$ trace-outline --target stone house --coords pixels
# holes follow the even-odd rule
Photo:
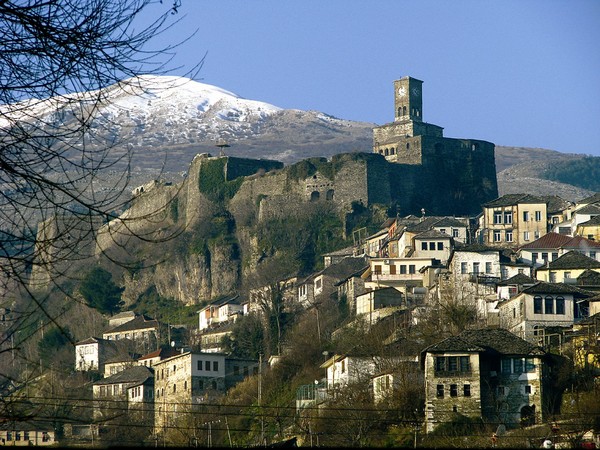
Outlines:
[[[45,421],[38,420],[34,421],[29,420],[27,421],[4,421],[0,422],[0,446],[52,446],[56,447],[59,443],[56,439],[56,434],[55,430],[51,424]]]
[[[199,330],[202,331],[214,325],[229,321],[234,321],[238,315],[243,314],[243,307],[238,294],[237,296],[232,297],[217,299],[198,311],[199,319]]]
[[[546,234],[548,228],[547,209],[547,202],[543,198],[527,194],[506,194],[496,199],[482,204],[483,214],[480,219],[478,234],[480,242],[487,245],[517,248]]]
[[[339,302],[346,304],[350,314],[354,314],[356,310],[356,300],[358,296],[366,292],[365,281],[362,276],[367,269],[367,266],[351,274],[337,282],[335,285],[337,289],[337,297]]]
[[[530,243],[521,246],[518,250],[519,257],[524,263],[536,268],[543,266],[557,259],[564,254],[571,251],[577,251],[594,259],[600,260],[600,242],[596,242],[580,236],[573,237],[553,232],[550,232],[540,238]]]
[[[389,287],[369,291],[357,297],[356,304],[356,309],[355,313],[357,317],[361,317],[370,325],[376,322],[382,317],[384,317],[401,308],[405,309],[408,307],[406,298],[401,292],[394,288]]]
[[[187,351],[182,349],[180,354],[164,359],[154,365],[155,375],[155,432],[160,433],[165,427],[176,423],[180,415],[191,412],[193,408],[224,394],[227,390],[248,376],[258,373],[258,361],[249,359],[232,358],[224,354]]]
[[[431,281],[426,275],[428,268],[437,266],[437,262],[434,258],[400,257],[390,258],[371,258],[369,261],[369,267],[363,275],[365,282],[365,287],[366,291],[374,290],[386,287],[393,287],[407,295],[413,293],[414,289],[416,288],[430,285]]]
[[[372,376],[372,381],[373,399],[375,404],[379,404],[383,402],[393,402],[398,395],[406,395],[406,391],[410,392],[412,386],[422,386],[424,383],[423,371],[420,369],[418,356],[414,357],[406,357],[394,367],[390,367]]]
[[[589,219],[588,221],[580,223],[576,226],[575,233],[576,235],[585,237],[590,240],[600,243],[600,214]]]
[[[93,370],[105,373],[105,365],[112,360],[117,359],[128,358],[130,343],[125,341],[121,342],[116,342],[101,338],[95,337],[91,337],[75,343],[75,371],[84,371]]]
[[[94,382],[92,386],[94,403],[94,418],[105,418],[113,416],[115,408],[120,403],[124,409],[128,409],[131,403],[136,404],[139,410],[142,406],[147,410],[152,410],[154,402],[154,369],[144,366],[135,366],[119,372],[109,377]],[[152,417],[149,413],[147,418]]]
[[[129,340],[135,343],[134,347],[141,353],[147,353],[157,348],[160,344],[162,340],[166,340],[167,333],[166,330],[166,325],[161,324],[158,320],[149,317],[145,315],[137,315],[136,317],[112,328],[103,333],[103,339],[112,341]]]
[[[498,300],[506,300],[515,296],[521,292],[526,288],[535,284],[539,281],[523,274],[518,274],[503,281],[501,281],[496,284],[496,291]]]
[[[317,272],[310,275],[297,283],[298,302],[303,308],[308,308],[324,301],[335,297],[337,300],[337,283],[345,279],[368,266],[367,258],[362,257],[348,257]]]
[[[585,272],[590,270],[600,273],[600,261],[596,260],[577,251],[570,251],[536,270],[536,279],[552,283],[562,283],[577,284],[577,278]]]
[[[528,342],[503,329],[490,328],[477,330],[466,330],[456,336],[450,337],[422,350],[420,359],[425,379],[425,429],[427,433],[433,431],[437,426],[461,415],[495,424],[503,424],[508,428],[543,423],[552,411],[546,391],[550,376],[550,361],[543,349]]]
[[[548,283],[539,281],[535,284],[525,288],[518,294],[508,299],[499,302],[497,307],[500,326],[520,337],[530,342],[543,345],[548,335],[557,333],[561,329],[571,328],[574,324],[587,316],[587,298],[593,297],[594,293],[583,290],[575,286],[558,283]]]

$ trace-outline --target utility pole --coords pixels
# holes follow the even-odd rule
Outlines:
[[[259,353],[259,368],[258,391],[258,404],[260,412],[261,420],[261,445],[265,445],[264,428],[264,416],[263,416],[261,400],[262,394],[262,353]]]

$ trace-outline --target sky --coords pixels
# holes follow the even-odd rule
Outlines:
[[[160,37],[161,42],[178,42],[189,36],[177,49],[169,75],[182,75],[204,57],[204,64],[194,80],[220,87],[248,99],[263,101],[282,108],[320,111],[342,119],[383,124],[394,121],[393,81],[408,75],[423,81],[423,121],[444,127],[445,137],[481,139],[505,146],[544,148],[566,153],[578,153],[600,156],[600,0],[197,0],[184,0],[175,16],[179,23]]]

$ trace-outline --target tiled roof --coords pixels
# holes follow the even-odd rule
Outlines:
[[[587,197],[583,199],[576,203],[583,204],[587,204],[596,203],[600,202],[600,193],[595,193],[590,196]]]
[[[500,282],[496,284],[500,286],[517,285],[533,284],[537,283],[537,280],[523,274],[519,273],[508,279],[500,281]]]
[[[476,253],[480,253],[489,251],[496,252],[500,252],[504,249],[497,247],[488,246],[484,244],[477,243],[469,244],[463,244],[459,242],[456,242],[455,247],[455,251],[471,252]]]
[[[600,205],[596,204],[590,204],[580,208],[575,211],[574,210],[574,214],[585,214],[596,215],[600,214]]]
[[[562,246],[563,249],[575,249],[579,248],[580,249],[587,250],[591,248],[600,248],[600,242],[594,241],[586,238],[582,236],[576,236]]]
[[[100,385],[124,383],[143,383],[149,378],[154,377],[154,369],[144,366],[134,366],[124,370],[108,377],[95,382],[94,385]]]
[[[347,247],[342,249],[327,253],[322,256],[350,256],[354,254],[354,247]]]
[[[550,283],[539,281],[535,285],[525,288],[522,292],[529,294],[572,294],[578,296],[589,297],[595,294],[585,290],[572,285],[568,285],[563,283]]]
[[[467,224],[455,218],[451,217],[444,217],[434,224],[435,228],[442,227],[467,227]]]
[[[600,285],[600,273],[596,271],[590,269],[586,269],[585,271],[580,274],[577,278],[578,282],[578,285]]]
[[[109,342],[109,341],[102,338],[94,337],[90,337],[88,338],[83,340],[76,343],[75,345],[84,345],[96,343],[105,342]]]
[[[432,216],[430,217],[426,217],[417,223],[407,224],[407,230],[414,233],[424,231],[431,229],[441,218]]]
[[[591,219],[585,222],[578,224],[581,226],[591,226],[600,225],[600,214],[596,215],[594,215]]]
[[[181,351],[172,347],[164,348],[164,347],[145,355],[141,356],[138,360],[139,361],[156,358],[156,357],[160,357],[160,359],[164,359],[176,355]]]
[[[366,258],[362,257],[346,257],[338,262],[329,266],[320,272],[324,275],[330,276],[339,280],[345,278],[354,273],[355,273],[369,265],[368,264]]]
[[[485,352],[498,353],[504,355],[542,355],[546,353],[541,348],[530,343],[520,338],[507,330],[498,328],[489,328],[477,330],[466,330],[458,335],[446,339],[425,349],[423,352],[430,352],[434,353],[445,352],[459,352],[463,351],[474,352]]]
[[[572,239],[572,237],[553,232],[549,232],[534,241],[524,245],[519,248],[523,249],[558,249],[564,244]]]
[[[135,318],[129,321],[111,329],[105,332],[105,334],[110,333],[131,331],[140,329],[144,329],[154,327],[158,327],[158,321],[147,316],[144,315],[140,315]]]
[[[561,269],[589,269],[600,268],[600,261],[598,261],[585,255],[578,251],[569,251],[550,263],[549,261],[547,268],[556,270]]]
[[[494,207],[511,206],[519,204],[546,203],[546,200],[540,197],[521,193],[523,194],[507,194],[489,202],[483,204],[482,207]]]
[[[539,196],[547,202],[547,213],[550,214],[559,213],[563,211],[573,204],[572,203],[558,196],[554,195],[550,195],[546,196]]]
[[[435,238],[439,239],[443,238],[446,239],[450,239],[450,235],[446,234],[447,233],[442,233],[434,229],[430,229],[428,230],[423,232],[416,235],[415,239],[419,240],[420,239],[428,239]]]

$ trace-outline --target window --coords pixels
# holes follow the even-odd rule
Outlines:
[[[506,242],[512,242],[513,240],[513,234],[512,230],[507,230],[505,234],[505,238]]]
[[[473,270],[472,270],[474,274],[478,274],[479,272],[480,263],[478,262],[473,262]]]
[[[390,275],[395,275],[397,273],[396,268],[397,267],[393,264],[392,263],[389,267],[389,271]]]
[[[173,393],[176,393],[176,384],[173,384]]]
[[[501,224],[502,222],[502,212],[500,211],[495,211],[494,214],[494,224]]]
[[[542,300],[541,296],[535,296],[533,300],[534,300],[534,314],[542,314]]]
[[[528,222],[530,219],[529,211],[524,211],[523,214],[523,220],[524,222]]]
[[[427,250],[427,242],[422,242],[421,245],[421,250]]]
[[[436,394],[438,398],[443,398],[444,396],[444,386],[443,384],[439,384],[437,385]]]
[[[525,365],[526,372],[534,372],[536,367],[533,359],[531,358],[526,358]]]
[[[550,271],[549,274],[549,282],[551,283],[555,283],[556,281],[556,272],[554,271]]]
[[[177,372],[176,371],[176,365],[173,365],[173,373]]]
[[[527,385],[523,388],[525,388],[525,394],[531,394],[532,392],[531,385]]]
[[[469,358],[468,356],[460,356],[460,371],[462,372],[466,372],[470,371]]]
[[[210,371],[210,361],[205,361],[205,369],[206,371]]]
[[[485,272],[488,274],[492,273],[492,263],[490,262],[486,262],[485,265]]]
[[[30,435],[29,431],[24,431],[24,440],[27,441],[30,439]]]
[[[545,262],[543,263],[547,263],[548,259],[548,253],[546,252],[542,252],[541,256],[543,261]]]
[[[409,265],[409,274],[414,274],[416,273],[415,266],[416,265]]]
[[[446,365],[445,366],[446,360],[446,358],[444,357],[436,357],[435,360],[435,371],[438,372],[445,371]]]
[[[556,314],[559,314],[564,315],[565,313],[565,301],[564,297],[560,296],[559,296],[557,297],[556,298]]]
[[[197,363],[197,370],[201,371],[202,369],[202,360],[198,360]]]
[[[514,373],[522,373],[523,371],[523,360],[519,358],[515,358],[513,361],[513,369]]]
[[[16,431],[15,434],[15,441],[20,441],[21,439],[21,433],[18,431]]]
[[[317,289],[321,289],[322,283],[322,282],[321,278],[320,278],[315,281],[315,288]]]
[[[493,241],[496,242],[500,242],[501,240],[501,232],[499,231],[494,231],[493,234]]]
[[[512,224],[512,212],[505,212],[504,215],[504,223],[508,224]]]
[[[439,251],[443,251],[444,248],[443,243],[444,242],[437,242],[437,250]]]
[[[538,231],[534,231],[534,239],[539,239],[540,237],[540,232]]]
[[[460,234],[459,233],[459,229],[452,229],[452,235],[454,238],[458,238]]]
[[[552,260],[556,260],[558,258],[558,254],[557,252],[553,252],[552,255]]]
[[[535,211],[535,221],[538,222],[542,220],[542,216],[541,211]]]
[[[510,374],[511,372],[511,359],[502,359],[501,362],[501,372],[504,374]]]
[[[468,267],[467,262],[461,262],[461,274],[467,274],[468,272]]]
[[[458,393],[457,389],[457,385],[455,384],[451,384],[450,387],[450,396],[453,397],[457,397]]]
[[[448,370],[453,372],[458,370],[458,358],[453,356],[454,357],[448,357]]]
[[[571,272],[567,271],[564,272],[564,277],[565,279],[570,278],[571,278]]]
[[[470,397],[471,395],[471,393],[470,384],[465,384],[463,387],[463,395],[466,397]]]
[[[529,241],[530,239],[530,235],[529,231],[525,231],[523,235],[524,242],[525,241]]]
[[[430,242],[429,245],[429,250],[434,251],[436,248],[436,243],[434,242]]]
[[[536,262],[538,258],[538,254],[537,252],[533,252],[532,255],[532,262]]]
[[[341,362],[341,372],[342,374],[345,373],[346,369],[346,362],[347,361],[343,360]]]
[[[382,269],[381,271],[382,266],[380,265],[374,265],[374,267],[373,272],[378,275],[382,273]]]
[[[553,314],[554,310],[553,305],[554,307],[554,300],[552,296],[546,296],[544,300],[544,313],[547,314]]]
[[[406,274],[407,272],[406,265],[400,265],[400,274]]]
[[[590,251],[589,255],[591,257],[589,258],[596,259],[596,251]]]

